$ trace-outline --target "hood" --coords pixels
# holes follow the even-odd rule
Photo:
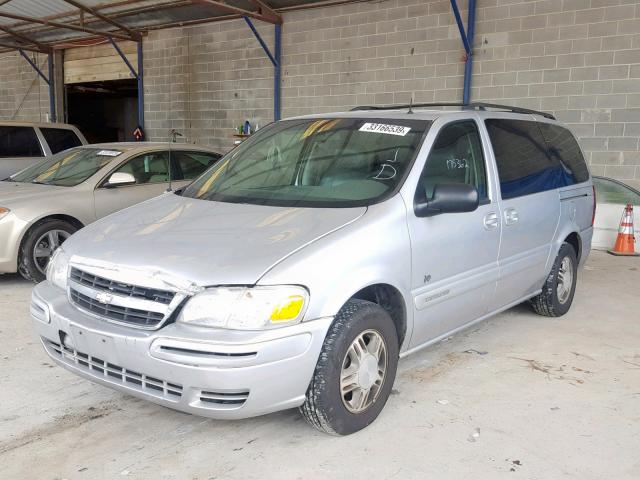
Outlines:
[[[107,217],[82,229],[65,242],[64,250],[71,256],[72,263],[115,271],[111,278],[126,279],[128,270],[137,277],[172,279],[166,283],[174,286],[186,284],[199,287],[230,284],[253,285],[273,266],[302,247],[358,219],[366,211],[366,207],[333,209],[277,207],[215,202],[181,197],[174,194],[165,194]]]
[[[5,206],[9,207],[14,203],[47,197],[60,192],[68,192],[70,187],[62,187],[58,186],[16,182],[4,181],[0,181],[0,206]]]

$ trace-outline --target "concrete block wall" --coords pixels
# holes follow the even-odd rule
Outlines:
[[[48,121],[49,105],[48,86],[22,56],[17,53],[5,53],[0,55],[0,120],[37,121]],[[37,64],[46,75],[48,68],[47,55],[27,53]]]
[[[511,104],[550,111],[574,130],[587,154],[593,173],[623,179],[640,179],[640,0],[478,0],[472,100]],[[282,116],[338,111],[357,105],[416,102],[461,101],[464,52],[449,0],[377,0],[285,13],[283,29]],[[185,134],[183,141],[205,143],[225,152],[232,146],[234,129],[246,119],[264,126],[273,119],[273,68],[246,24],[239,20],[150,32],[144,41],[146,130],[150,140],[167,140],[171,128]],[[18,56],[0,58],[0,117],[5,118],[13,112],[36,73]],[[39,102],[32,88],[18,114],[23,118],[36,117],[49,108],[46,90],[41,85]],[[273,45],[273,26],[255,22],[268,45]],[[465,18],[466,0],[459,0]]]
[[[171,129],[175,129],[185,136],[178,141],[205,143],[224,152],[233,146],[233,133],[247,119],[254,125],[264,125],[273,119],[273,67],[245,22],[240,20],[153,32],[144,40],[145,84],[145,121],[148,138],[156,140],[167,140]],[[273,46],[274,28],[256,21],[256,26],[267,43]]]
[[[523,106],[552,112],[579,136],[593,173],[623,179],[640,179],[640,1],[631,0],[478,0],[472,99]],[[464,52],[449,0],[384,0],[284,13],[282,92],[283,116],[336,111],[359,105],[415,102],[460,101],[462,96]],[[224,151],[232,145],[233,129],[246,119],[263,125],[272,119],[272,67],[243,20],[152,33],[145,44],[147,129],[151,138],[166,138],[169,128],[185,128],[188,141],[204,142]],[[268,44],[272,46],[273,26],[259,26]],[[464,0],[459,2],[463,10],[467,8]]]

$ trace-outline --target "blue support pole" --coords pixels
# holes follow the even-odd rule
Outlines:
[[[38,66],[22,49],[17,49],[20,54],[30,65],[44,81],[48,85],[49,89],[50,111],[50,122],[56,122],[55,101],[55,93],[54,72],[53,53],[48,53],[48,79]]]
[[[112,45],[121,58],[124,62],[132,74],[136,79],[138,78],[138,74],[137,72],[133,67],[124,53],[113,39],[112,37],[109,37],[109,40]]]
[[[56,122],[56,116],[55,93],[55,87],[54,64],[54,57],[53,53],[48,53],[48,74],[49,80],[48,84],[49,88],[50,112],[50,118],[51,122]]]
[[[134,77],[137,81],[138,97],[138,125],[144,132],[144,92],[143,75],[144,71],[143,66],[143,47],[141,38],[137,43],[137,70],[134,68],[124,53],[113,39],[112,37],[109,37],[109,41],[122,59]]]
[[[455,19],[457,24],[466,54],[465,65],[463,88],[463,104],[468,105],[471,97],[471,88],[473,65],[473,45],[475,26],[476,4],[476,0],[469,0],[467,23],[466,33],[465,31],[459,9],[457,4],[457,0],[450,0]]]
[[[280,120],[281,116],[281,31],[281,24],[275,24],[274,39],[274,48],[275,56],[271,52],[255,27],[251,19],[245,16],[244,19],[273,65],[274,67],[274,120]]]
[[[48,84],[50,83],[49,79],[47,78],[41,70],[31,58],[26,54],[24,52],[22,49],[18,49],[18,50],[20,54],[30,65],[44,81]]]
[[[469,0],[469,7],[467,23],[467,33],[466,37],[469,48],[465,62],[465,64],[463,94],[463,103],[466,105],[470,103],[471,95],[471,88],[473,68],[473,47],[475,24],[476,4],[476,0]]]
[[[471,51],[471,47],[464,29],[463,23],[457,3],[457,0],[450,0],[454,15],[461,37],[467,55],[469,55]]]
[[[273,65],[276,66],[277,62],[264,41],[255,27],[252,21],[248,17],[244,16],[243,18],[251,30],[266,54],[269,58]]]
[[[143,80],[144,76],[143,59],[143,51],[142,38],[137,43],[138,65],[137,75],[138,97],[138,125],[144,132],[144,85]]]
[[[275,24],[275,58],[276,62],[274,70],[274,120],[281,120],[281,24]]]

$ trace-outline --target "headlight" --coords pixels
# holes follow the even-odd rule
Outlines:
[[[10,214],[10,209],[2,207],[0,207],[0,219],[1,219],[7,215],[9,212]]]
[[[64,248],[59,247],[52,256],[46,270],[46,277],[49,282],[61,288],[66,290],[67,285],[69,257],[63,249]]]
[[[209,289],[192,297],[186,304],[179,316],[178,322],[208,327],[244,330],[255,330],[289,325],[300,322],[305,312],[309,297],[307,290],[298,286],[267,286],[263,287],[222,287]]]

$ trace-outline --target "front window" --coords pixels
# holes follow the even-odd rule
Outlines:
[[[476,187],[481,200],[487,199],[487,184],[485,162],[482,149],[482,145],[477,126],[474,121],[459,121],[442,127],[427,158],[426,164],[421,176],[419,186],[423,188],[426,199],[431,200],[435,186],[442,183],[451,183],[468,184]]]
[[[134,158],[130,160],[116,170],[116,172],[128,173],[132,175],[138,185],[169,182],[168,166],[169,160],[168,152],[150,152]]]
[[[184,196],[207,200],[266,205],[310,207],[343,207],[367,205],[381,201],[398,190],[411,165],[430,122],[419,120],[340,118],[291,120],[275,123],[257,133],[223,158],[185,190]]]
[[[81,183],[93,175],[122,153],[121,151],[92,148],[76,148],[61,152],[12,176],[8,180],[14,182],[46,184],[60,186],[74,186]]]

